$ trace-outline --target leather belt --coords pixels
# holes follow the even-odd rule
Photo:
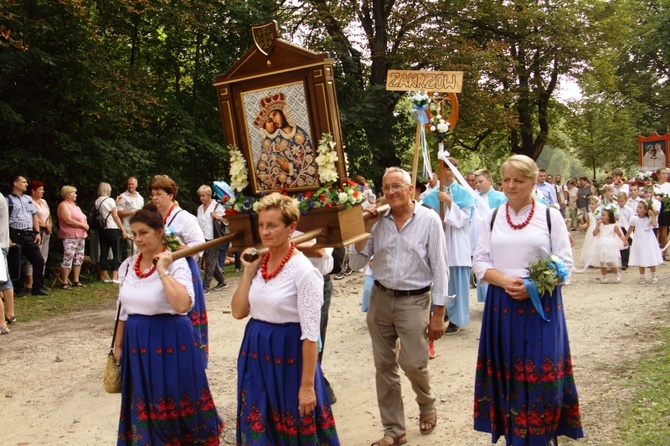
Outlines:
[[[12,228],[10,228],[10,232],[13,232],[18,235],[27,236],[32,236],[34,237],[37,233],[36,231],[28,230],[19,230]]]
[[[381,290],[393,295],[395,297],[402,297],[425,294],[430,290],[430,285],[420,289],[410,290],[395,290],[384,287],[379,281],[375,280],[374,284],[380,288]]]

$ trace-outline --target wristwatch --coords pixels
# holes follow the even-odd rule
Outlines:
[[[159,274],[159,279],[161,279],[165,277],[166,276],[170,275],[170,272],[169,271],[165,271],[165,272]]]

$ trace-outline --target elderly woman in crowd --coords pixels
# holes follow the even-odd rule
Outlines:
[[[502,166],[503,190],[508,199],[507,203],[489,212],[481,231],[473,261],[473,268],[478,278],[489,284],[483,316],[476,371],[474,410],[474,426],[476,430],[490,433],[494,444],[503,435],[507,445],[556,445],[558,434],[575,439],[583,437],[577,391],[575,385],[560,284],[550,294],[531,299],[523,278],[529,277],[529,264],[550,254],[559,258],[568,270],[574,265],[566,224],[559,211],[534,200],[533,189],[539,171],[533,159],[523,155],[513,155]]]
[[[197,211],[197,218],[205,239],[207,241],[214,239],[214,219],[228,223],[223,217],[225,213],[225,209],[222,204],[212,199],[212,189],[206,185],[201,185],[197,191],[201,204]],[[216,278],[217,282],[215,289],[219,290],[227,287],[226,281],[218,262],[220,248],[218,246],[204,251],[205,269],[205,275],[203,281],[204,294],[208,294],[210,285],[212,278]]]
[[[251,316],[246,328],[238,359],[237,445],[340,445],[324,380],[317,358],[317,344],[319,337],[321,307],[323,303],[323,277],[305,255],[296,250],[291,238],[300,214],[295,200],[276,192],[261,198],[258,208],[259,234],[264,246],[269,249],[267,254],[251,262],[243,261],[244,272],[231,301],[232,313],[236,320]],[[253,249],[246,249],[245,254],[253,254]]]
[[[195,246],[205,242],[204,236],[196,217],[180,207],[176,201],[178,187],[174,180],[166,175],[156,175],[151,181],[149,186],[151,199],[163,218],[164,228],[165,233],[177,237],[182,244],[176,249],[183,249],[190,246]],[[190,318],[196,331],[196,338],[201,351],[202,358],[206,368],[208,360],[208,345],[207,314],[203,288],[199,266],[193,257],[188,257],[187,261],[191,271],[194,284],[195,301],[193,307],[189,313]]]
[[[119,283],[118,277],[119,257],[120,239],[129,237],[122,223],[117,210],[116,202],[111,196],[111,184],[104,182],[100,182],[98,189],[98,197],[95,202],[96,209],[98,208],[101,215],[105,220],[105,227],[99,232],[100,254],[100,263],[103,281],[108,282]],[[110,248],[111,249],[113,258],[110,266],[108,258]],[[112,278],[109,277],[108,270],[112,270]]]
[[[44,265],[46,265],[49,252],[50,238],[52,230],[52,220],[49,207],[47,203],[44,199],[44,183],[34,180],[28,184],[28,190],[33,201],[37,214],[39,228],[34,228],[40,232],[41,239],[39,246],[41,254],[44,260]],[[24,272],[26,285],[26,289],[32,288],[33,282],[33,268],[31,262],[26,262],[24,266]]]
[[[64,185],[61,190],[61,196],[63,200],[58,206],[57,211],[59,226],[59,236],[63,241],[64,254],[61,266],[61,280],[63,289],[70,290],[69,279],[70,272],[72,272],[73,278],[73,285],[79,287],[85,286],[80,281],[80,273],[84,258],[85,240],[87,236],[88,225],[86,216],[76,202],[77,196],[77,189],[69,185]]]
[[[120,310],[117,335],[114,348],[115,360],[122,365],[122,393],[117,445],[219,445],[223,423],[216,410],[191,322],[187,315],[194,303],[194,285],[187,259],[172,260],[172,255],[163,245],[163,217],[151,202],[131,217],[130,226],[139,254],[125,260],[121,268],[119,295]]]

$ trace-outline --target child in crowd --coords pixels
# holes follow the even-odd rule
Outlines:
[[[580,258],[586,269],[589,266],[587,262],[594,237],[593,232],[596,224],[596,220],[594,212],[598,209],[600,202],[599,198],[596,196],[592,196],[589,200],[589,204],[588,221],[579,226],[581,229],[585,229],[586,231],[582,252]]]
[[[617,197],[617,201],[619,206],[619,217],[618,224],[627,241],[630,239],[627,235],[630,225],[631,220],[635,214],[627,205],[628,197],[625,192],[620,192]],[[630,250],[630,247],[624,247],[624,249],[620,250],[621,264],[621,269],[625,271],[628,267]]]
[[[604,206],[615,204],[616,204],[616,200],[614,196],[614,191],[615,193],[614,187],[611,185],[607,185],[602,188],[602,201],[601,205]]]
[[[634,183],[629,186],[629,196],[626,204],[630,209],[634,216],[637,212],[637,207],[638,203],[641,199],[640,194],[640,186],[636,183]]]
[[[658,277],[655,268],[663,262],[661,251],[656,238],[653,232],[653,228],[657,228],[658,224],[657,217],[658,213],[652,209],[648,201],[641,201],[638,203],[637,214],[631,221],[628,235],[633,237],[633,243],[631,248],[629,265],[639,267],[640,276],[639,283],[642,284],[646,283],[645,268],[648,267],[651,271],[651,283],[658,283]]]
[[[604,284],[608,283],[607,271],[609,267],[615,275],[614,283],[621,283],[621,277],[618,268],[620,265],[620,249],[627,246],[626,240],[620,228],[615,222],[614,212],[611,206],[607,206],[601,210],[601,219],[596,222],[593,232],[594,238],[587,260],[588,264],[600,267],[602,277],[600,283]]]

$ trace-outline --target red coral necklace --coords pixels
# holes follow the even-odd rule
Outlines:
[[[514,224],[511,219],[510,214],[510,208],[509,203],[506,203],[506,217],[507,221],[512,228],[516,230],[522,229],[529,224],[534,214],[535,208],[535,200],[532,200],[531,208],[526,220],[518,224]]]
[[[156,265],[152,263],[152,265],[146,273],[140,270],[140,264],[143,258],[143,254],[139,253],[134,264],[134,272],[138,278],[143,279],[148,277],[156,271]],[[166,247],[163,247],[162,252],[166,251]]]
[[[167,222],[167,220],[172,212],[176,207],[177,206],[174,202],[168,210],[163,220],[164,226]]]
[[[277,276],[279,273],[290,259],[294,250],[295,246],[294,242],[290,242],[290,247],[286,255],[282,260],[278,267],[274,271],[270,273],[267,272],[267,266],[269,259],[269,253],[264,256],[261,266],[261,272],[263,279],[267,281]]]

